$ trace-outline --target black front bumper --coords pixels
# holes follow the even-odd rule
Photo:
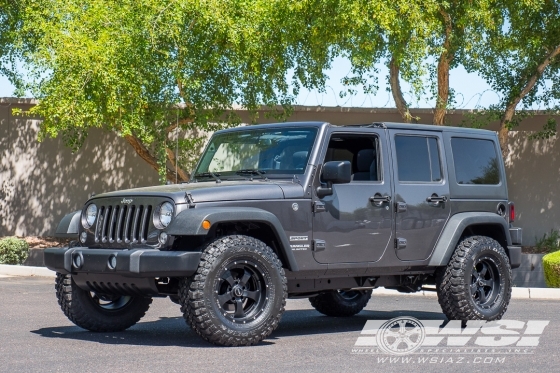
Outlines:
[[[202,252],[162,251],[152,249],[138,249],[126,250],[104,249],[91,249],[83,247],[66,248],[50,248],[44,250],[45,266],[52,270],[60,273],[77,275],[81,274],[96,275],[107,275],[137,278],[154,277],[187,277],[194,274],[198,266]],[[116,266],[112,267],[111,262],[112,257],[116,258]]]

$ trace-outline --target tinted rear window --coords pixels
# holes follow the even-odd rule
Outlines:
[[[490,140],[461,138],[452,138],[451,142],[453,154],[456,178],[457,184],[475,184],[496,185],[500,183],[500,173],[499,160],[494,143]]]

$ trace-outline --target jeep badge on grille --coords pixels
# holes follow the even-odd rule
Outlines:
[[[130,204],[134,201],[131,199],[129,199],[123,198],[123,200],[119,203],[124,204]]]

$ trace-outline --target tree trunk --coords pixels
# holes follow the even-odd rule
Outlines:
[[[155,170],[159,173],[159,166],[157,160],[137,137],[133,135],[126,135],[124,137],[129,144],[133,147],[137,154],[145,161]],[[174,183],[176,182],[185,182],[189,180],[188,175],[181,169],[177,168],[177,173],[173,170],[166,166],[166,170],[165,175],[167,180]],[[169,158],[169,154],[167,151],[167,155]],[[174,154],[172,159],[175,159]]]
[[[407,104],[402,94],[399,77],[400,73],[399,66],[394,56],[391,59],[389,66],[390,68],[390,79],[391,92],[397,109],[403,119],[405,123],[410,123],[412,118]]]
[[[516,108],[519,103],[533,88],[545,70],[554,58],[560,54],[560,44],[551,52],[545,58],[537,67],[533,75],[530,76],[525,85],[518,95],[510,99],[510,101],[506,107],[506,108],[500,122],[499,137],[503,157],[506,158],[508,154],[508,150],[507,145],[509,128],[508,126],[514,116]]]
[[[438,93],[436,101],[436,106],[434,112],[433,125],[443,125],[445,122],[445,118],[449,95],[449,74],[450,64],[453,59],[453,55],[450,50],[451,45],[452,23],[449,14],[442,10],[439,11],[443,17],[445,25],[445,38],[443,46],[444,49],[440,56],[437,69],[437,77]]]

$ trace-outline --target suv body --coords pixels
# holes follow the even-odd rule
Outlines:
[[[353,315],[365,306],[373,288],[382,286],[406,292],[419,291],[424,284],[436,284],[442,309],[450,319],[497,319],[505,312],[511,294],[511,269],[520,266],[521,229],[513,227],[513,205],[508,199],[505,170],[496,133],[484,130],[397,123],[381,123],[341,127],[319,122],[300,122],[239,127],[214,133],[189,183],[125,190],[97,195],[86,202],[82,210],[66,215],[57,228],[57,235],[78,238],[71,247],[45,250],[45,266],[58,272],[57,293],[91,294],[105,329],[85,323],[77,315],[90,307],[72,310],[68,304],[60,303],[70,320],[91,330],[120,330],[134,324],[144,313],[133,316],[129,322],[113,327],[110,311],[125,309],[132,300],[166,295],[181,305],[188,324],[207,340],[222,345],[251,344],[260,341],[276,327],[287,297],[308,297],[318,311],[332,316]],[[472,304],[467,313],[460,305],[465,296]],[[249,315],[255,316],[253,326],[236,329],[240,323],[250,324]],[[245,268],[228,258],[249,259]],[[213,333],[210,324],[228,331]],[[451,270],[457,266],[464,267],[459,276]],[[212,301],[212,292],[221,297]]]

